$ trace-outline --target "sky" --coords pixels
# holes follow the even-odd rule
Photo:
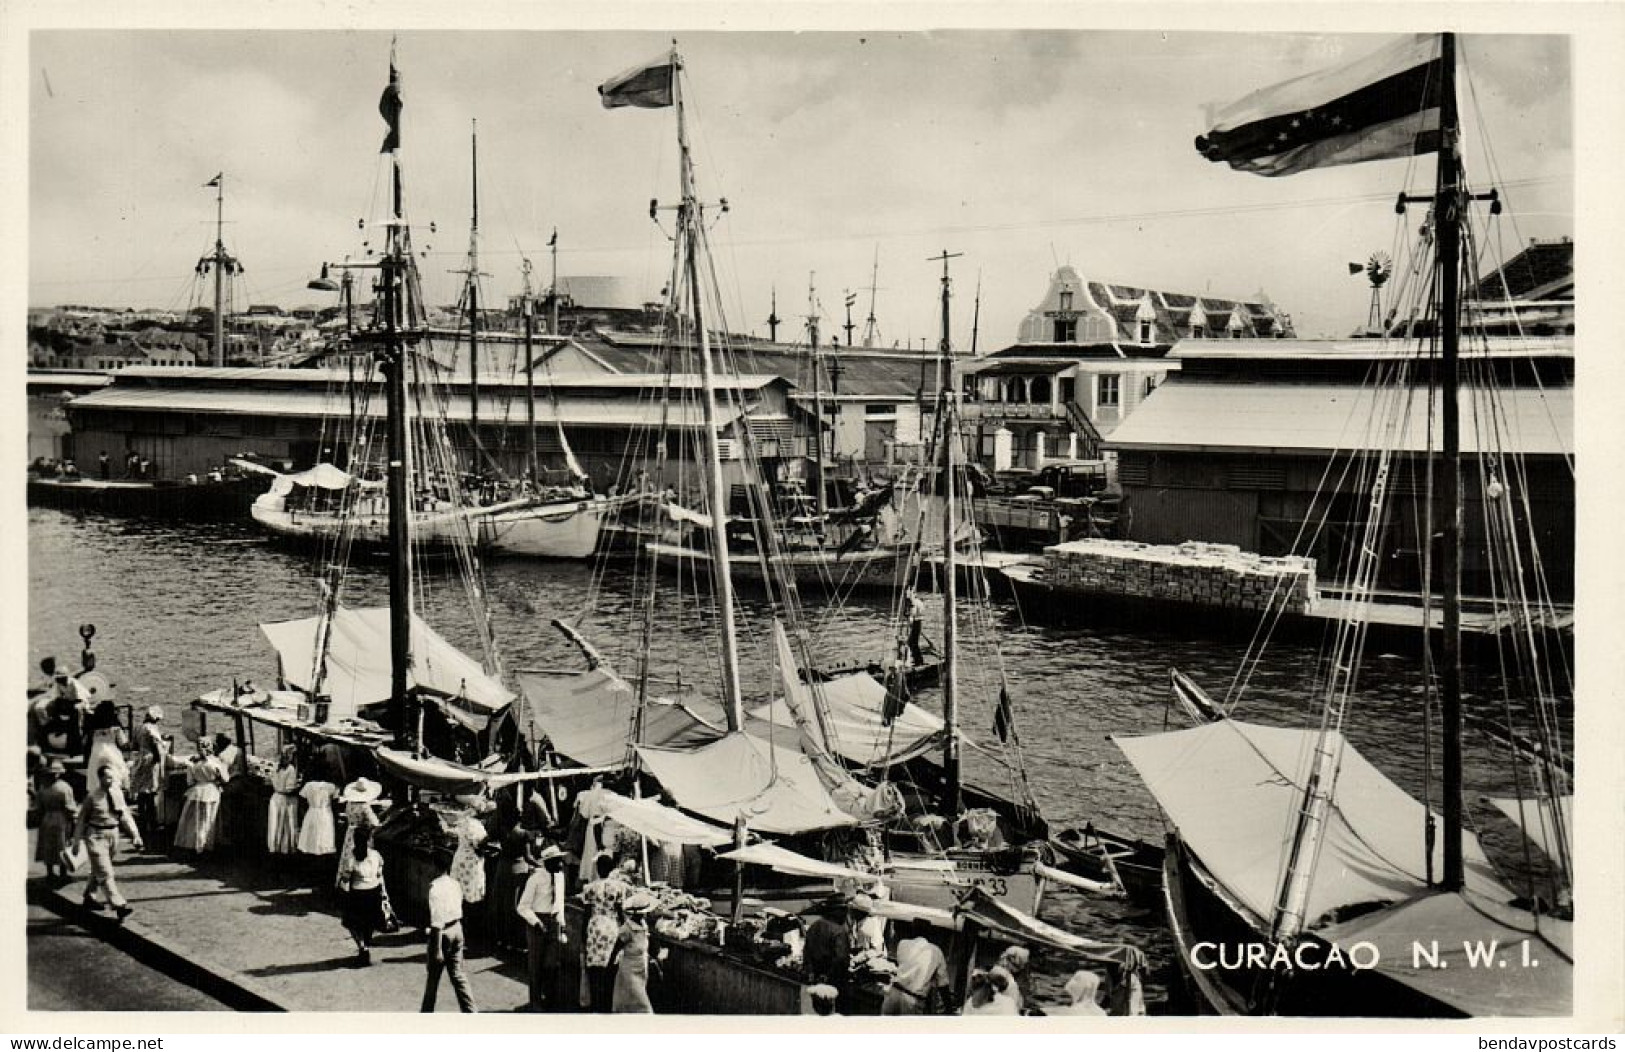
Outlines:
[[[1057,264],[1070,264],[1088,279],[1234,298],[1266,295],[1291,316],[1300,335],[1346,335],[1365,320],[1369,288],[1346,267],[1412,237],[1422,214],[1394,215],[1395,195],[1431,189],[1433,158],[1376,162],[1268,180],[1206,161],[1192,148],[1207,106],[1368,53],[1394,35],[1183,31],[1193,19],[1165,16],[1141,29],[1006,29],[831,31],[400,30],[396,50],[403,79],[405,192],[429,300],[455,301],[470,237],[470,122],[478,120],[481,266],[487,303],[520,291],[522,258],[532,259],[538,288],[549,281],[548,234],[558,229],[560,274],[617,276],[634,300],[657,299],[669,265],[669,242],[647,207],[677,194],[673,111],[601,108],[595,88],[603,80],[662,52],[677,36],[701,196],[731,204],[711,232],[729,328],[763,335],[775,292],[783,339],[798,337],[814,286],[825,338],[843,323],[849,292],[860,338],[872,298],[882,345],[938,339],[940,252],[953,253],[955,344],[967,348],[980,285],[977,347],[984,352],[1014,342],[1021,318],[1041,300]],[[243,302],[295,305],[327,302],[304,287],[323,261],[363,255],[388,202],[377,100],[388,76],[389,29],[73,29],[34,29],[29,40],[27,305],[74,303],[180,309],[209,300],[194,284],[194,264],[214,243],[214,173],[225,172],[226,246],[245,266]],[[1565,35],[1464,35],[1467,168],[1478,186],[1498,185],[1509,207],[1494,238],[1507,258],[1529,239],[1575,235],[1573,46]]]

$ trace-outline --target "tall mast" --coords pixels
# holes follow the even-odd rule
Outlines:
[[[943,769],[946,786],[944,810],[948,817],[956,819],[962,809],[962,793],[958,703],[957,627],[956,506],[955,494],[958,444],[957,416],[955,409],[956,392],[952,380],[950,316],[951,279],[949,273],[949,260],[963,254],[949,254],[945,249],[939,257],[943,264],[941,303],[942,308],[938,395],[939,413],[938,432],[942,446],[942,489],[944,500],[943,547],[944,551],[943,710],[945,733]],[[946,385],[940,381],[945,372],[948,378]]]
[[[212,361],[214,366],[221,367],[225,365],[225,336],[224,315],[226,307],[225,284],[227,277],[240,271],[240,263],[227,253],[223,241],[223,196],[224,176],[223,171],[204,186],[216,188],[217,192],[217,238],[211,254],[202,258],[197,266],[199,274],[206,266],[213,271]]]
[[[471,432],[473,437],[474,465],[477,470],[481,465],[481,447],[479,431],[479,387],[478,348],[479,334],[478,203],[477,121],[471,121],[471,182],[472,186],[470,239],[467,272],[467,293],[470,329],[470,384]]]
[[[878,277],[878,244],[875,249],[871,280],[869,312],[866,320],[863,346],[867,348],[874,347],[880,337],[875,314],[875,306]]]
[[[770,342],[777,343],[777,328],[781,321],[776,312],[776,285],[772,290],[771,308],[769,317],[766,321],[770,328]]]
[[[742,731],[744,719],[729,548],[726,530],[727,502],[722,472],[714,373],[709,336],[703,315],[703,305],[696,254],[703,229],[688,144],[680,78],[681,60],[674,46],[671,56],[672,93],[676,112],[680,157],[681,201],[678,212],[684,248],[684,262],[692,303],[694,329],[700,341],[700,353],[704,439],[708,463],[706,480],[710,495],[711,559],[714,595],[717,602],[722,653],[723,698],[729,732]]]
[[[389,96],[394,93],[396,112],[386,150],[390,153],[392,205],[386,252],[380,264],[385,342],[379,358],[386,381],[387,427],[387,493],[389,509],[390,566],[389,575],[391,664],[391,702],[396,747],[407,749],[415,738],[415,713],[408,697],[408,673],[411,663],[411,613],[409,463],[406,380],[408,357],[404,328],[411,323],[404,310],[411,260],[404,220],[401,165],[398,151],[399,79],[392,46]]]
[[[821,379],[818,316],[812,275],[810,273],[808,298],[809,314],[807,319],[810,344],[814,406],[813,453],[813,481],[816,511],[821,529],[827,511],[824,487],[824,460],[822,428],[824,417]]]
[[[1442,801],[1444,836],[1442,887],[1453,892],[1464,886],[1462,838],[1462,790],[1460,646],[1461,496],[1459,429],[1459,287],[1461,210],[1464,206],[1459,155],[1459,125],[1455,81],[1455,36],[1444,32],[1441,42],[1442,89],[1441,100],[1441,130],[1435,209],[1441,293],[1438,323],[1441,334],[1442,375],[1440,382],[1443,472],[1442,575],[1443,634],[1441,660]]]
[[[550,304],[550,318],[549,335],[557,337],[559,333],[559,305],[557,251],[558,236],[556,226],[552,232],[549,243],[551,260]]]
[[[526,367],[526,399],[528,446],[528,473],[532,484],[539,484],[539,461],[536,431],[533,334],[534,326],[534,308],[531,279],[532,267],[529,259],[525,259],[522,264],[523,282],[522,304],[524,331],[524,348]]]

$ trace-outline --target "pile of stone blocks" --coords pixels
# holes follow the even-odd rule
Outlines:
[[[1135,542],[1090,539],[1055,545],[1045,549],[1047,577],[1055,590],[1177,603],[1242,611],[1263,611],[1283,602],[1288,613],[1304,614],[1312,608],[1317,592],[1315,560],[1301,557],[1268,557],[1246,552],[1233,545],[1188,542],[1177,545],[1152,545]]]

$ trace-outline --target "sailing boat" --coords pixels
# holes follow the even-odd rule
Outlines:
[[[1460,644],[1461,562],[1461,394],[1461,382],[1459,275],[1470,195],[1459,167],[1455,37],[1449,33],[1403,40],[1352,66],[1257,93],[1237,103],[1198,145],[1205,155],[1245,171],[1278,175],[1334,164],[1438,152],[1437,183],[1425,245],[1436,248],[1437,323],[1412,326],[1425,346],[1437,337],[1441,448],[1428,454],[1441,487],[1443,644],[1438,663],[1443,750],[1442,835],[1433,843],[1438,815],[1400,789],[1348,744],[1342,730],[1355,687],[1389,493],[1399,471],[1392,439],[1374,451],[1369,488],[1370,521],[1357,533],[1359,598],[1324,671],[1318,728],[1301,730],[1261,726],[1227,716],[1187,730],[1118,740],[1172,825],[1165,873],[1167,915],[1184,967],[1206,1007],[1225,1014],[1449,1016],[1565,1016],[1573,1004],[1572,923],[1563,891],[1552,902],[1511,893],[1463,822]],[[1534,619],[1523,618],[1512,656],[1528,661],[1516,683],[1532,688],[1528,704],[1543,720],[1542,756],[1532,769],[1539,798],[1508,805],[1545,832],[1559,872],[1571,873],[1566,821],[1554,798],[1567,784],[1553,759],[1563,751],[1549,713],[1554,695],[1550,673],[1535,670]],[[1493,537],[1519,551],[1514,520],[1498,472],[1506,462],[1478,428]],[[1525,550],[1506,572],[1508,605],[1522,605],[1525,568],[1539,563]]]
[[[544,485],[536,441],[535,394],[534,302],[529,289],[529,268],[526,260],[526,286],[523,302],[528,452],[525,477],[518,482],[501,478],[481,488],[493,497],[473,510],[482,546],[495,553],[547,558],[586,559],[594,553],[608,504],[593,497],[587,476],[571,451],[557,399],[549,384],[557,441],[567,466],[568,479],[559,485]],[[473,475],[483,476],[496,462],[483,444],[480,423],[480,339],[479,196],[477,126],[471,134],[471,170],[472,206],[464,298],[468,328],[469,408]]]
[[[467,772],[453,763],[430,761],[430,755],[477,766],[490,754],[493,725],[515,699],[503,682],[488,621],[477,608],[472,621],[486,655],[477,661],[442,639],[417,611],[420,598],[412,563],[421,550],[418,528],[424,523],[412,500],[429,480],[446,478],[450,462],[443,415],[414,413],[415,405],[431,404],[435,386],[425,381],[433,366],[422,359],[426,330],[402,189],[399,77],[392,50],[389,82],[379,106],[390,128],[382,152],[389,155],[391,201],[384,251],[373,261],[338,264],[343,268],[375,270],[379,294],[372,326],[353,334],[353,343],[371,349],[385,395],[385,540],[389,558],[388,607],[355,609],[342,604],[347,546],[333,551],[332,577],[324,582],[324,608],[318,616],[260,626],[278,653],[280,690],[264,696],[206,696],[195,703],[201,708],[225,712],[370,751],[391,773],[421,781],[425,763],[455,781]],[[463,528],[458,546],[470,597],[478,608],[481,595],[466,516],[447,520]]]
[[[702,311],[717,307],[701,279],[709,273],[705,217],[690,163],[676,51],[601,87],[605,105],[676,109],[682,201],[677,206],[669,315],[680,321],[673,350],[696,349],[699,385],[673,381],[675,391],[697,393],[701,425],[689,440],[701,448],[692,472],[698,479],[695,521],[715,557],[698,564],[708,578],[688,597],[654,596],[667,546],[647,545],[635,578],[640,628],[617,639],[629,653],[623,664],[592,649],[575,629],[561,624],[587,655],[588,670],[568,673],[521,672],[519,678],[534,717],[531,738],[548,740],[557,754],[586,767],[622,764],[645,772],[681,810],[728,827],[742,820],[750,830],[822,857],[817,862],[854,865],[880,875],[900,900],[949,906],[979,885],[1031,910],[1038,905],[1040,890],[1024,844],[994,846],[998,815],[975,827],[983,842],[971,847],[959,821],[985,798],[960,784],[954,689],[943,719],[894,697],[865,672],[828,676],[812,675],[814,647],[793,574],[784,571],[778,531],[760,528],[754,539],[771,606],[759,632],[740,618],[734,587],[733,534],[723,513],[733,492],[723,473],[721,421],[742,419],[732,404],[725,416],[717,404],[720,385],[712,332]],[[740,484],[756,525],[770,521],[771,509],[748,428],[735,423],[727,438],[743,465]],[[686,462],[667,462],[676,446],[662,433],[649,444],[657,454],[647,469],[685,481]],[[938,443],[945,481],[964,472],[956,442]],[[676,627],[684,641],[678,654],[656,649],[655,630]],[[940,743],[946,752],[942,767],[904,768]],[[941,507],[945,524],[958,521],[953,486],[944,484]],[[905,849],[890,850],[886,831],[913,836]],[[690,671],[684,660],[701,655],[710,669]],[[922,833],[915,819],[928,815],[939,832]],[[672,420],[692,417],[682,406],[661,412]],[[905,788],[888,775],[911,771]],[[714,694],[699,687],[710,680],[718,683]],[[616,665],[638,671],[623,679]]]

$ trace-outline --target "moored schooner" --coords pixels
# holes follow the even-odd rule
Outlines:
[[[1164,889],[1169,923],[1192,985],[1208,1008],[1221,1013],[1368,1016],[1565,1016],[1573,1010],[1573,962],[1569,846],[1564,810],[1563,732],[1555,716],[1564,660],[1547,652],[1533,627],[1548,593],[1509,489],[1527,480],[1503,446],[1495,383],[1460,381],[1484,354],[1464,348],[1460,291],[1471,202],[1489,199],[1491,215],[1501,210],[1497,195],[1470,193],[1462,172],[1456,89],[1457,40],[1450,33],[1403,39],[1350,66],[1257,92],[1231,107],[1196,145],[1206,157],[1270,177],[1338,164],[1437,153],[1435,192],[1417,199],[1432,204],[1419,251],[1434,255],[1418,301],[1431,300],[1431,313],[1398,331],[1387,380],[1397,389],[1370,430],[1382,439],[1362,471],[1370,512],[1352,536],[1358,550],[1355,603],[1329,647],[1313,727],[1296,731],[1237,720],[1233,699],[1219,720],[1189,730],[1118,740],[1172,824]],[[1378,553],[1403,466],[1439,488],[1422,513],[1441,537],[1436,588],[1443,613],[1442,647],[1436,658],[1440,746],[1440,815],[1402,790],[1348,745],[1344,734],[1356,694]],[[1460,664],[1464,399],[1474,427],[1474,476],[1485,489],[1488,538],[1501,548],[1496,597],[1518,624],[1504,651],[1509,709],[1513,691],[1536,722],[1540,750],[1511,759],[1525,798],[1509,805],[1551,850],[1557,890],[1516,896],[1464,822],[1462,770],[1463,694]],[[1413,391],[1426,392],[1430,431],[1436,407],[1438,443],[1418,468],[1394,455]]]

